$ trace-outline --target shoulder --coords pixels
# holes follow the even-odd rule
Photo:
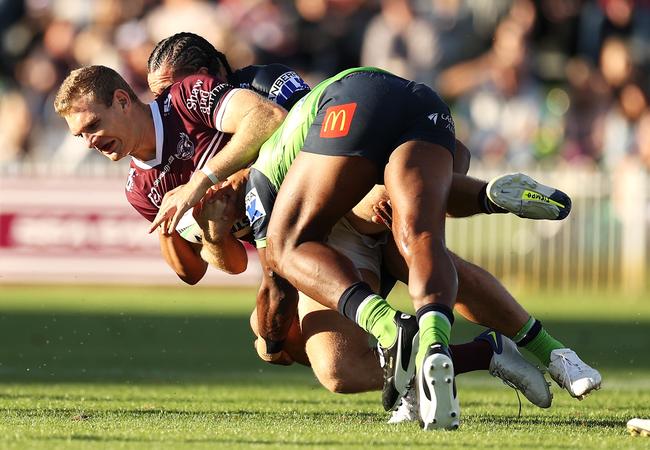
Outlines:
[[[230,91],[233,87],[224,80],[220,78],[209,75],[202,75],[191,75],[172,85],[170,90],[173,100],[176,104],[180,103],[185,107],[191,110],[196,109],[199,104],[204,103],[208,103]]]
[[[296,101],[310,90],[309,86],[296,71],[282,64],[274,63],[275,64],[249,66],[237,71],[234,75],[239,82],[239,85],[253,90],[263,96],[289,110]]]

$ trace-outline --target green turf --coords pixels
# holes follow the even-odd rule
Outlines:
[[[159,448],[430,448],[434,446],[484,448],[650,448],[650,439],[627,436],[624,423],[633,416],[650,416],[650,300],[644,297],[619,299],[614,295],[566,295],[522,296],[522,302],[543,321],[552,333],[576,349],[587,360],[603,370],[605,389],[579,403],[554,386],[554,404],[550,410],[540,410],[524,402],[520,418],[515,393],[485,374],[459,376],[458,381],[462,410],[462,428],[455,432],[423,433],[415,423],[389,427],[377,393],[338,396],[322,389],[306,367],[272,367],[256,360],[247,323],[254,296],[253,290],[220,290],[195,288],[38,287],[1,286],[0,297],[0,448],[70,449]],[[454,341],[474,336],[478,329],[459,320],[454,328]],[[391,299],[404,306],[404,297]]]

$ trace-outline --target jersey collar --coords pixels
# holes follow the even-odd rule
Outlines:
[[[150,169],[158,165],[162,162],[163,145],[164,137],[164,132],[162,120],[159,109],[158,103],[154,100],[149,105],[151,109],[153,118],[156,137],[156,155],[154,159],[147,161],[142,161],[132,156],[132,159],[137,167],[144,169]]]

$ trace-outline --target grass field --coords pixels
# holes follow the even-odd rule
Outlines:
[[[624,424],[631,416],[650,416],[650,299],[597,295],[521,296],[522,302],[544,322],[545,326],[603,372],[604,389],[580,403],[553,385],[554,407],[542,411],[524,402],[520,418],[515,393],[486,374],[463,375],[458,378],[463,423],[457,432],[424,433],[413,423],[394,426],[385,425],[387,416],[381,409],[379,393],[335,396],[320,387],[306,367],[273,367],[258,361],[252,348],[252,337],[247,324],[254,297],[252,290],[224,290],[199,288],[32,287],[1,286],[0,297],[0,448],[70,449],[161,448],[429,448],[443,444],[445,448],[570,448],[650,448],[650,439],[627,436]],[[454,332],[455,342],[475,335],[478,329],[458,319]],[[404,295],[396,294],[394,301],[404,305]]]

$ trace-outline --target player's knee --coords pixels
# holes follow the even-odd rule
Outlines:
[[[312,360],[312,368],[319,382],[328,390],[333,393],[353,393],[358,392],[356,385],[355,379],[359,374],[355,374],[353,368],[349,367],[341,362],[334,360],[322,358],[317,358],[315,364]]]

